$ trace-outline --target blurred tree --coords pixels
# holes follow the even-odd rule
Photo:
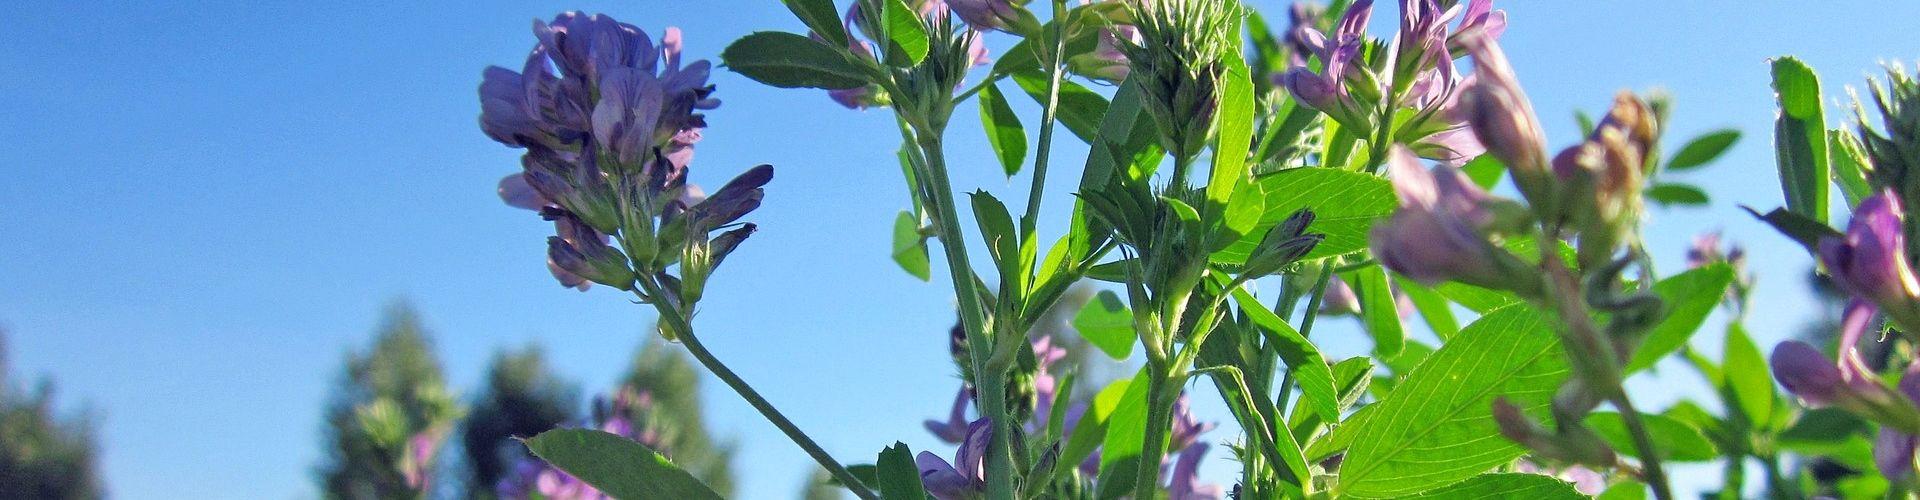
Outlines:
[[[57,415],[52,403],[52,384],[43,378],[30,393],[16,388],[10,378],[5,349],[5,332],[0,330],[0,498],[71,499],[103,498],[95,463],[95,445],[90,421],[83,416],[64,417]]]
[[[709,434],[704,421],[704,412],[699,398],[700,372],[678,348],[649,335],[647,340],[636,353],[631,368],[620,386],[649,395],[652,405],[632,405],[627,418],[641,428],[651,429],[657,433],[661,452],[724,496],[731,496],[733,479],[731,464],[734,449],[732,444],[718,442]]]
[[[531,345],[522,349],[496,353],[486,376],[486,386],[475,402],[463,425],[462,438],[467,461],[466,485],[468,498],[489,498],[495,495],[497,483],[509,472],[512,465],[529,457],[525,447],[512,438],[531,436],[578,420],[579,393],[577,388],[557,377],[540,347]]]
[[[326,414],[328,456],[319,469],[320,481],[326,497],[346,499],[422,498],[432,491],[433,459],[458,415],[457,403],[447,388],[441,368],[417,314],[406,304],[391,306],[370,351],[350,353]]]

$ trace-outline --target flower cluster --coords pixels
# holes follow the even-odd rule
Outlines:
[[[990,15],[981,11],[969,12],[963,9],[961,4],[966,4],[965,9],[1000,9],[989,2],[948,2],[941,0],[910,0],[909,3],[929,26],[946,26],[950,13],[960,13],[964,20],[969,14]],[[892,104],[892,98],[880,84],[870,82],[864,85],[848,88],[827,90],[829,98],[846,108],[855,110],[887,106]],[[966,44],[966,57],[970,68],[988,64],[991,60],[977,30],[986,28],[969,20],[970,30],[961,36]],[[849,35],[847,50],[849,55],[875,65],[881,64],[872,42]],[[855,2],[847,10],[843,18],[844,28],[848,34],[864,33],[865,20],[861,2]],[[810,38],[825,43],[827,39],[819,34],[809,32]]]
[[[707,81],[712,66],[706,61],[682,61],[680,31],[670,28],[658,44],[641,29],[605,16],[569,12],[533,25],[537,43],[520,72],[498,67],[487,68],[479,92],[482,104],[481,127],[489,137],[511,147],[524,148],[523,170],[500,181],[499,194],[508,205],[533,210],[556,225],[556,235],[549,239],[548,266],[562,285],[585,290],[591,282],[633,291],[638,283],[660,281],[659,293],[687,305],[697,300],[708,272],[755,229],[752,224],[739,225],[709,240],[709,233],[728,228],[758,206],[772,167],[755,167],[707,197],[686,181],[687,169],[706,123],[702,112],[719,106]],[[666,267],[679,263],[682,277],[666,276]]]
[[[1462,93],[1474,77],[1461,78],[1455,67],[1455,58],[1463,55],[1470,40],[1495,40],[1505,29],[1505,12],[1492,9],[1491,0],[1477,0],[1446,6],[1435,0],[1402,0],[1400,27],[1390,50],[1380,52],[1366,33],[1371,16],[1372,0],[1360,0],[1349,7],[1330,35],[1308,26],[1308,11],[1293,12],[1294,26],[1286,36],[1295,53],[1293,69],[1273,76],[1276,84],[1286,87],[1296,100],[1341,124],[1373,139],[1409,144],[1418,155],[1458,165],[1485,151],[1468,127],[1466,111],[1461,104]],[[1309,64],[1319,61],[1317,71]]]

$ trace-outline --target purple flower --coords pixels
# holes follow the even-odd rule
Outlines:
[[[1030,17],[1015,0],[946,0],[945,5],[973,28],[981,31],[996,30],[1006,31],[1012,24],[1020,22],[1023,17]]]
[[[1366,45],[1366,28],[1370,18],[1372,0],[1358,0],[1349,6],[1331,37],[1311,28],[1302,27],[1298,42],[1321,60],[1324,68],[1320,73],[1313,72],[1303,64],[1274,77],[1275,84],[1285,87],[1301,103],[1325,114],[1344,125],[1359,127],[1369,122],[1368,110],[1351,91],[1357,89],[1376,96],[1384,91],[1378,80],[1359,58]]]
[[[1198,469],[1202,459],[1210,447],[1207,443],[1200,442],[1184,448],[1180,453],[1171,471],[1168,488],[1167,500],[1219,500],[1224,492],[1218,484],[1198,484]]]
[[[1492,9],[1492,0],[1469,0],[1461,23],[1448,38],[1447,45],[1451,51],[1457,53],[1467,51],[1467,40],[1481,39],[1490,42],[1499,38],[1506,30],[1507,16],[1504,11]]]
[[[933,420],[927,420],[922,423],[928,431],[943,441],[950,444],[958,444],[965,438],[969,429],[969,423],[965,418],[970,400],[969,395],[970,391],[963,387],[957,393],[953,404],[945,421]]]
[[[1176,400],[1173,410],[1174,417],[1169,438],[1169,447],[1176,449],[1183,449],[1197,442],[1198,436],[1214,428],[1215,424],[1208,422],[1204,423],[1197,420],[1191,412],[1189,395],[1182,393]]]
[[[440,432],[429,430],[417,433],[409,438],[405,450],[405,455],[400,464],[400,468],[407,485],[417,491],[425,491],[429,490],[434,458],[442,441]]]
[[[1882,425],[1875,442],[1873,453],[1876,465],[1884,476],[1890,481],[1897,483],[1914,473],[1916,466],[1916,448],[1920,448],[1920,437],[1897,430],[1891,426]],[[1897,387],[1901,395],[1906,397],[1905,403],[1910,405],[1920,403],[1920,360],[1916,360],[1907,367],[1903,376]]]
[[[570,215],[562,213],[556,219],[558,236],[549,237],[549,264],[570,275],[623,290],[631,289],[635,277],[627,262],[626,256],[609,245],[610,237],[592,229]],[[575,287],[567,279],[561,278],[562,284],[569,287]],[[580,287],[584,289],[584,283],[579,283]]]
[[[1141,43],[1138,28],[1132,25],[1117,24],[1100,29],[1094,47],[1091,51],[1069,57],[1067,63],[1070,69],[1076,73],[1115,84],[1125,81],[1130,74],[1131,66],[1130,61],[1121,48],[1123,44],[1130,42],[1136,44]]]
[[[1320,312],[1324,314],[1355,314],[1360,312],[1360,304],[1359,299],[1353,288],[1337,277],[1330,278],[1322,299]]]
[[[1456,168],[1442,165],[1430,171],[1421,166],[1419,160],[1403,148],[1395,147],[1389,162],[1392,180],[1400,200],[1400,208],[1388,220],[1371,230],[1371,251],[1383,265],[1427,286],[1451,279],[1480,286],[1500,288],[1520,278],[1506,271],[1500,257],[1511,257],[1498,253],[1482,232],[1494,216],[1484,205],[1491,198]]]
[[[1829,405],[1841,396],[1846,387],[1843,375],[1837,367],[1813,346],[1797,341],[1785,341],[1776,346],[1770,358],[1770,365],[1777,380],[1791,393],[1797,396],[1808,406],[1819,407]]]
[[[971,423],[951,463],[930,452],[923,451],[916,456],[916,462],[924,485],[928,493],[940,500],[962,500],[983,491],[986,483],[984,461],[987,447],[992,438],[993,431],[989,419],[982,418]]]
[[[1855,212],[1844,237],[1822,238],[1817,247],[1819,259],[1838,287],[1855,297],[1873,302],[1903,325],[1915,325],[1913,312],[1915,295],[1920,289],[1906,254],[1903,230],[1904,213],[1896,196],[1890,191],[1883,191],[1861,201]]]
[[[1540,200],[1549,191],[1545,173],[1547,167],[1544,134],[1536,114],[1499,46],[1490,37],[1469,37],[1465,43],[1473,57],[1475,70],[1472,83],[1466,86],[1462,113],[1476,136],[1494,156],[1514,170],[1517,185],[1529,199]]]

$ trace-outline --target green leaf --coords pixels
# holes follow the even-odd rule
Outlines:
[[[1004,204],[985,191],[975,191],[971,197],[975,219],[991,256],[998,267],[1002,281],[1016,283],[1024,279],[1019,270],[1020,240],[1010,214]]]
[[[888,53],[888,64],[898,67],[907,68],[917,65],[924,60],[930,49],[931,44],[927,30],[916,10],[908,6],[901,0],[882,0],[884,4],[884,29],[890,45]]]
[[[1646,486],[1636,481],[1627,480],[1610,486],[1599,495],[1595,496],[1595,500],[1643,500],[1647,498]]]
[[[909,211],[901,211],[896,219],[893,230],[892,241],[892,258],[907,273],[923,281],[930,281],[930,263],[928,249],[919,230],[919,218]]]
[[[1769,363],[1740,323],[1730,323],[1727,328],[1724,352],[1725,366],[1723,372],[1729,390],[1736,400],[1738,408],[1746,414],[1753,429],[1765,429],[1774,411],[1775,393]]]
[[[979,97],[981,120],[989,142],[1000,161],[1006,174],[1011,176],[1019,172],[1025,160],[1027,144],[1027,136],[1017,114],[1016,115],[997,85],[988,84]]]
[[[721,54],[722,63],[733,71],[761,83],[780,88],[848,89],[866,85],[867,81],[862,71],[837,49],[801,35],[781,32],[757,32],[741,38],[729,45]]]
[[[1364,432],[1366,423],[1378,408],[1378,404],[1361,407],[1329,431],[1313,441],[1304,452],[1308,460],[1318,462],[1330,457],[1350,447],[1358,436]]]
[[[722,499],[720,495],[653,450],[639,443],[611,433],[584,429],[557,429],[541,433],[525,442],[534,455],[603,492],[617,498],[648,499]]]
[[[1589,114],[1582,110],[1575,110],[1574,115],[1575,121],[1581,136],[1588,136],[1592,134],[1596,126],[1594,120]]]
[[[1858,416],[1839,408],[1820,408],[1807,410],[1790,426],[1778,435],[1776,442],[1781,448],[1811,455],[1828,455],[1844,448],[1847,443],[1870,429],[1866,421]]]
[[[1519,299],[1510,293],[1454,282],[1444,282],[1435,286],[1434,290],[1443,296],[1477,313],[1484,313],[1519,301]],[[1410,280],[1400,280],[1404,282]]]
[[[1740,138],[1740,131],[1732,129],[1721,129],[1695,137],[1682,147],[1668,162],[1665,168],[1671,171],[1679,171],[1693,169],[1704,165],[1718,158]]]
[[[1132,313],[1115,292],[1108,290],[1103,290],[1085,304],[1075,316],[1072,323],[1076,331],[1085,339],[1116,360],[1125,360],[1131,353],[1135,335]]]
[[[1862,144],[1856,136],[1844,130],[1835,129],[1828,132],[1831,166],[1831,174],[1835,182],[1840,188],[1849,207],[1857,206],[1861,200],[1872,195],[1872,188],[1866,177],[1866,172],[1871,164]]]
[[[1068,439],[1059,458],[1061,464],[1079,464],[1092,454],[1102,443],[1110,419],[1130,391],[1132,378],[1115,380],[1096,394],[1088,408]],[[1144,383],[1142,393],[1144,399]]]
[[[1797,58],[1787,56],[1772,60],[1773,87],[1779,100],[1780,112],[1775,129],[1775,141],[1779,175],[1789,210],[1823,224],[1827,221],[1829,172],[1827,139],[1819,80],[1814,71]]]
[[[1443,341],[1450,339],[1459,331],[1458,322],[1446,298],[1433,289],[1412,280],[1401,279],[1395,281],[1410,300],[1433,333]]]
[[[1223,76],[1220,101],[1216,119],[1216,139],[1206,196],[1211,212],[1216,213],[1227,205],[1234,192],[1246,181],[1249,174],[1246,159],[1252,144],[1254,130],[1255,106],[1254,91],[1249,69],[1236,45],[1235,50],[1224,51],[1220,62],[1227,68]],[[1229,228],[1243,232],[1251,228]]]
[[[1098,478],[1099,498],[1106,499],[1117,498],[1131,491],[1144,449],[1145,433],[1148,410],[1148,373],[1144,367],[1132,380],[1108,421],[1105,437],[1101,446],[1101,457]]]
[[[1649,187],[1646,193],[1648,197],[1663,205],[1674,206],[1701,206],[1709,203],[1710,199],[1706,193],[1698,187],[1681,183],[1656,183]]]
[[[1327,235],[1303,260],[1347,254],[1368,247],[1368,233],[1375,222],[1391,214],[1398,204],[1390,182],[1382,178],[1363,173],[1327,168],[1294,168],[1262,176],[1235,196],[1256,196],[1265,208],[1258,222],[1249,234],[1212,256],[1213,261],[1234,264],[1243,263],[1264,235],[1260,228],[1271,227],[1300,209],[1312,209],[1316,217],[1309,231]]]
[[[1360,315],[1366,330],[1374,338],[1376,355],[1382,358],[1393,358],[1401,352],[1406,342],[1406,333],[1398,313],[1398,305],[1385,269],[1377,265],[1368,265],[1342,274],[1340,278],[1348,283],[1359,300],[1361,310]]]
[[[1543,417],[1554,393],[1570,372],[1549,318],[1526,305],[1514,305],[1489,312],[1419,364],[1377,406],[1346,455],[1336,493],[1365,497],[1396,497],[1420,492],[1467,479],[1523,455],[1526,450],[1502,437],[1490,411],[1494,398],[1504,397],[1535,417]]]
[[[1077,136],[1091,144],[1098,137],[1103,125],[1102,119],[1110,105],[1107,99],[1087,88],[1071,81],[1064,80],[1060,82],[1056,116],[1057,120]],[[1016,72],[1011,75],[1012,79],[1037,102],[1043,105],[1046,101],[1048,76],[1037,70]]]
[[[1724,297],[1733,279],[1733,270],[1725,264],[1711,264],[1668,277],[1654,284],[1653,290],[1665,304],[1666,315],[1648,334],[1627,365],[1626,374],[1649,367],[1685,344]]]
[[[1794,240],[1810,252],[1814,252],[1820,240],[1827,237],[1839,237],[1844,235],[1824,223],[1781,208],[1776,208],[1763,215],[1750,207],[1742,206],[1745,211],[1769,225],[1779,232]]]
[[[1711,461],[1719,458],[1718,449],[1699,430],[1683,422],[1658,414],[1641,414],[1641,419],[1656,449],[1660,451],[1661,459],[1679,462]],[[1612,412],[1595,412],[1586,417],[1585,424],[1620,454],[1636,458],[1640,457],[1639,451],[1625,425],[1620,414]]]
[[[844,47],[849,45],[849,35],[846,31],[839,13],[831,0],[782,0],[791,12],[799,19],[814,33],[818,34],[834,45]]]
[[[886,500],[926,500],[926,491],[921,480],[921,476],[910,448],[905,443],[898,442],[886,448],[879,454],[877,462],[877,486],[882,498]]]
[[[1462,171],[1477,185],[1485,189],[1493,189],[1505,174],[1507,169],[1506,165],[1493,155],[1483,154],[1470,161],[1461,167]]]
[[[1265,336],[1270,346],[1277,350],[1298,383],[1302,394],[1312,409],[1325,421],[1331,422],[1339,420],[1339,401],[1332,372],[1323,356],[1309,340],[1273,312],[1260,303],[1254,296],[1243,289],[1237,289],[1232,292],[1232,299]]]
[[[1575,500],[1588,498],[1567,482],[1551,476],[1520,473],[1491,473],[1476,476],[1452,485],[1405,498],[1431,500],[1475,500],[1498,499],[1561,500]]]

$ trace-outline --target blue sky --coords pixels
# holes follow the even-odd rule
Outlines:
[[[7,181],[0,188],[0,316],[17,369],[56,378],[62,400],[96,412],[109,488],[124,498],[303,498],[315,496],[310,473],[320,455],[320,410],[345,351],[365,343],[386,304],[404,297],[425,315],[456,388],[470,394],[493,350],[537,341],[588,391],[611,384],[652,319],[615,292],[567,292],[552,283],[541,262],[548,225],[495,199],[494,182],[517,166],[516,154],[479,134],[475,90],[483,66],[518,65],[532,41],[528,20],[569,9],[605,12],[653,31],[680,25],[690,56],[712,58],[731,40],[756,30],[802,28],[776,2],[616,2],[409,2],[305,4],[111,2],[9,9],[0,19],[11,35],[0,41],[0,95],[11,96],[0,119]],[[908,202],[892,152],[897,139],[888,113],[843,111],[817,91],[776,90],[723,71],[714,74],[724,106],[713,113],[692,176],[711,186],[756,163],[779,167],[765,206],[752,217],[763,227],[711,285],[699,323],[709,346],[844,461],[861,462],[894,440],[932,447],[918,421],[944,411],[955,383],[943,346],[952,315],[950,290],[905,276],[888,259],[890,221]],[[1601,109],[1617,89],[1664,87],[1677,97],[1669,138],[1734,126],[1747,136],[1714,167],[1684,176],[1715,194],[1712,208],[1653,212],[1651,246],[1670,270],[1693,232],[1718,228],[1749,247],[1761,284],[1751,332],[1768,346],[1813,316],[1800,276],[1811,260],[1736,209],[1780,205],[1770,141],[1773,107],[1766,58],[1796,53],[1822,72],[1830,97],[1875,71],[1878,61],[1920,57],[1908,20],[1920,18],[1920,3],[1849,2],[1821,9],[1808,2],[1635,2],[1501,1],[1512,21],[1504,42],[1556,145],[1573,139],[1572,109]],[[741,498],[788,498],[808,469],[807,458],[723,387],[710,383],[705,396],[717,431],[740,441]],[[1019,201],[1027,178],[1002,176],[970,111],[958,113],[950,135],[958,189],[983,188]],[[1634,381],[1648,407],[1661,408],[1698,384],[1674,365],[1659,378]],[[1366,345],[1349,321],[1337,321],[1321,337],[1335,353],[1359,354]],[[1055,177],[1043,233],[1060,234],[1070,177]],[[1076,166],[1085,149],[1063,133],[1057,161]],[[1200,396],[1200,412],[1225,420],[1215,398]],[[1207,473],[1228,482],[1228,464],[1216,454]],[[1720,336],[1710,328],[1695,343],[1716,354]],[[1392,29],[1391,6],[1382,6],[1376,31]],[[1283,3],[1253,2],[1277,17]]]

